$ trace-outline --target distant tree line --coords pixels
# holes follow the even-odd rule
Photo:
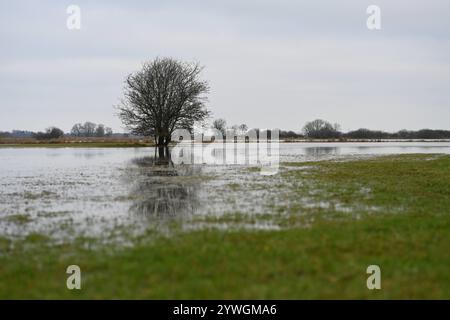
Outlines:
[[[220,132],[224,138],[226,137],[227,133],[231,132],[234,135],[240,135],[245,134],[248,130],[249,129],[247,125],[246,124],[234,125],[227,127],[227,123],[225,119],[220,118],[215,120],[212,123],[211,128],[216,130]]]
[[[344,133],[340,129],[340,125],[331,123],[325,120],[319,119],[305,123],[301,132],[279,130],[279,139],[316,139],[367,140],[402,139],[450,139],[450,130],[441,130],[425,129],[414,131],[405,129],[395,132],[387,132],[379,130],[373,130],[362,128]],[[40,140],[46,140],[62,138],[65,134],[62,130],[56,127],[49,127],[43,132],[35,132],[23,130],[14,130],[10,132],[4,132],[0,131],[0,138],[34,138]],[[84,124],[78,123],[73,126],[69,135],[79,137],[104,137],[113,135],[112,129],[101,124],[97,124],[90,122],[85,122]],[[203,129],[214,129],[220,131],[225,140],[227,133],[237,136],[244,135],[248,132],[249,128],[246,124],[227,126],[226,120],[222,119],[216,119],[210,125],[206,125]],[[261,130],[255,127],[256,134],[259,138]],[[113,134],[115,135],[130,136],[127,134]],[[270,131],[266,134],[270,137]],[[149,133],[150,137],[154,133]]]
[[[351,131],[342,135],[345,137],[351,139],[450,139],[450,130],[440,130],[424,129],[416,131],[402,130],[392,133],[382,131],[372,130],[362,128],[354,131]]]
[[[34,138],[38,140],[46,140],[57,139],[62,137],[66,135],[63,130],[53,126],[48,128],[43,132],[35,132],[23,130],[14,130],[10,132],[0,132],[0,138]],[[83,124],[79,123],[74,125],[69,135],[79,137],[99,137],[112,136],[113,132],[111,128],[106,127],[102,124],[97,124],[90,122],[86,122]]]
[[[377,130],[371,130],[363,128],[345,133],[341,131],[339,124],[335,123],[333,124],[325,120],[317,119],[306,123],[303,127],[301,132],[279,130],[279,139],[301,139],[305,138],[310,139],[354,139],[369,140],[392,139],[450,139],[450,130],[442,130],[424,129],[416,131],[406,130],[402,130],[393,133]],[[227,123],[225,119],[217,119],[212,122],[211,128],[218,130],[225,137],[227,132],[236,135],[240,135],[244,134],[248,131],[248,127],[246,124],[227,126]],[[259,136],[260,129],[256,129],[257,136]]]
[[[279,134],[279,138],[282,139],[300,139],[304,138],[304,135],[300,133],[296,133],[296,132],[289,130],[291,131],[286,131],[280,130]]]
[[[345,133],[341,132],[339,124],[332,125],[329,121],[317,119],[306,123],[303,129],[304,137],[312,139],[365,139],[369,140],[392,139],[450,139],[450,130],[442,130],[424,129],[416,131],[406,130],[401,130],[393,133],[377,130],[373,130],[362,128]]]
[[[50,127],[45,130],[45,132],[35,132],[23,130],[13,130],[10,132],[0,132],[0,138],[34,138],[38,140],[42,140],[57,139],[63,136],[64,136],[64,132],[60,129],[56,127]]]
[[[4,131],[0,131],[0,137],[7,138],[30,138],[33,136],[34,132],[30,131],[20,130],[13,130],[10,132]]]
[[[227,133],[231,133],[233,135],[244,135],[248,132],[249,128],[246,124],[227,126],[227,123],[225,119],[219,118],[220,119],[215,119],[212,123],[210,127],[220,132],[225,140]],[[280,130],[279,133],[279,139],[297,139],[304,138],[303,134],[292,131],[288,131]],[[257,137],[259,137],[261,130],[258,128],[254,128]],[[270,131],[266,133],[269,138],[270,136]]]
[[[78,123],[73,126],[71,130],[71,134],[72,136],[83,137],[98,137],[111,136],[113,133],[112,129],[108,127],[106,127],[102,124],[97,124],[90,122],[85,122],[84,124]]]
[[[36,138],[38,140],[47,140],[56,139],[60,138],[64,136],[64,132],[60,129],[56,127],[49,127],[51,128],[47,128],[45,132],[41,132],[33,133],[32,137]]]

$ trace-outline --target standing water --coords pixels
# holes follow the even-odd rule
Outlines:
[[[119,230],[136,233],[151,228],[164,231],[170,221],[181,221],[183,228],[198,228],[204,226],[204,217],[215,217],[238,212],[251,215],[265,213],[270,215],[270,204],[277,200],[277,193],[270,192],[269,188],[260,186],[282,183],[279,176],[263,176],[243,165],[179,165],[175,164],[161,165],[156,162],[153,148],[0,148],[0,235],[7,237],[21,237],[34,233],[43,233],[55,239],[69,239],[79,236],[99,237],[105,239],[113,235]],[[340,159],[350,159],[380,155],[413,153],[450,154],[450,142],[388,142],[384,143],[281,143],[279,147],[280,163]],[[268,222],[248,227],[254,228],[276,228]],[[245,195],[232,187],[237,185],[245,188]],[[226,228],[227,224],[215,226]]]

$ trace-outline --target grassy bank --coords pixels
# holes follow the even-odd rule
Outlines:
[[[154,146],[154,143],[152,139],[143,139],[121,138],[110,137],[102,138],[94,138],[96,137],[88,138],[84,137],[78,138],[70,138],[64,137],[64,138],[48,140],[39,140],[32,138],[0,138],[0,148],[31,148],[35,147],[44,148],[108,148],[145,147]]]
[[[96,245],[95,241],[81,238],[71,244],[53,245],[43,235],[33,235],[22,241],[0,240],[0,298],[264,298],[450,298],[450,241],[450,156],[408,155],[347,162],[330,162],[289,164],[290,170],[283,170],[283,178],[292,190],[290,197],[298,200],[294,206],[275,206],[274,212],[281,212],[286,225],[291,226],[280,231],[227,231],[207,230],[175,234],[169,238],[150,234],[133,240],[134,246],[124,248]],[[66,277],[65,270],[70,263],[80,265],[82,272],[82,291],[68,291],[65,286]],[[366,286],[366,267],[372,264],[380,265],[382,274],[382,289],[370,291]]]
[[[32,143],[10,144],[0,144],[0,148],[125,148],[150,147],[155,145],[149,143],[135,142],[82,142],[80,143],[69,142],[65,143]]]

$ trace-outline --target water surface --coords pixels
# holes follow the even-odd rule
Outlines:
[[[257,170],[250,170],[246,165],[161,165],[154,156],[154,149],[150,148],[0,148],[0,236],[21,237],[34,233],[43,233],[55,239],[70,239],[81,235],[109,239],[121,232],[138,233],[151,228],[161,231],[166,230],[172,221],[180,222],[184,229],[199,228],[212,225],[219,228],[228,228],[226,223],[213,223],[207,218],[239,213],[250,215],[271,214],[273,204],[280,200],[283,190],[283,182],[280,175],[261,176]],[[386,143],[284,143],[279,146],[280,162],[321,160],[330,159],[352,159],[377,155],[413,153],[450,153],[450,142],[390,142]],[[241,226],[251,228],[278,228],[269,220],[255,224]]]

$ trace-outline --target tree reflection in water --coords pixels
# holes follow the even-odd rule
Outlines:
[[[199,198],[198,194],[201,186],[200,167],[188,165],[174,165],[171,159],[170,150],[166,147],[162,152],[159,148],[155,152],[154,156],[142,157],[132,160],[131,164],[127,171],[127,175],[126,179],[130,184],[130,197],[133,202],[130,207],[130,212],[143,216],[152,220],[170,220],[176,218],[182,218],[190,215],[195,211],[199,204]]]

